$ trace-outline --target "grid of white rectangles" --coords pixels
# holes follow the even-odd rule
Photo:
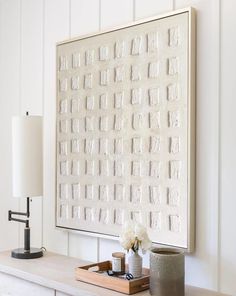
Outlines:
[[[58,46],[57,63],[57,210],[57,226],[111,235],[119,235],[123,221],[133,220],[145,224],[153,241],[183,247],[187,245],[187,180],[188,140],[187,136],[188,120],[188,99],[187,95],[188,63],[188,14],[185,13],[178,15],[62,44]]]

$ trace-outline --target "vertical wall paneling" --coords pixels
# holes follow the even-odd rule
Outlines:
[[[20,74],[20,0],[16,0],[12,1],[0,1],[0,87],[1,91],[0,100],[0,132],[1,136],[0,145],[0,209],[0,250],[15,248],[18,246],[18,227],[17,223],[11,222],[8,221],[8,210],[18,210],[19,200],[12,197],[12,172],[11,149],[11,117],[14,115],[18,115],[20,111]]]
[[[49,250],[65,254],[68,254],[68,234],[67,232],[55,229],[55,148],[55,140],[56,92],[56,42],[69,38],[69,0],[45,0],[44,47],[44,127],[44,190],[43,213],[43,245]]]
[[[135,14],[136,20],[138,19],[156,15],[161,13],[170,11],[173,7],[173,1],[171,0],[151,0],[147,1],[143,0],[135,0]]]
[[[197,122],[196,127],[196,191],[196,252],[191,256],[187,256],[187,283],[209,288],[213,289],[217,289],[218,246],[218,157],[218,149],[219,131],[218,127],[219,99],[219,92],[218,88],[219,80],[219,15],[218,11],[219,7],[219,1],[211,0],[197,0],[193,1],[189,0],[176,0],[176,8],[180,8],[188,6],[194,6],[197,10],[197,80],[196,101],[197,113],[196,118]]]
[[[236,238],[234,226],[235,224],[235,211],[236,207],[235,190],[236,162],[236,158],[235,149],[236,145],[235,122],[235,112],[236,104],[235,95],[236,91],[235,74],[236,63],[235,56],[236,48],[235,23],[235,15],[236,3],[232,0],[221,0],[221,32],[222,36],[221,43],[221,181],[221,218],[220,231],[221,235],[220,248],[220,261],[221,290],[232,295],[236,295],[236,285],[235,281],[236,267]]]
[[[80,258],[84,260],[95,262],[97,261],[97,239],[96,237],[78,234],[79,233],[70,232],[69,235],[68,254],[72,257],[76,257]]]
[[[43,0],[42,7],[42,45],[41,49],[42,55],[42,74],[41,72],[42,80],[42,107],[43,125],[43,131],[44,129],[44,93],[45,95],[44,88],[44,81],[45,63],[44,49],[45,45],[45,0]],[[41,217],[41,246],[44,247],[43,244],[44,240],[43,217],[44,206],[43,202],[44,196],[44,189],[43,191],[43,195],[41,201],[42,214]],[[44,145],[44,141],[43,144],[43,153],[45,148]],[[44,167],[43,170],[44,172]]]
[[[114,0],[101,0],[101,27],[102,29],[111,28],[112,26],[116,26],[121,24],[125,24],[131,22],[133,19],[133,0],[118,0],[120,1]]]
[[[28,110],[30,115],[42,115],[42,55],[43,33],[42,29],[43,19],[43,0],[34,0],[30,1],[26,0],[22,0],[21,13],[21,18],[22,22],[21,29],[21,115],[25,115]],[[42,243],[42,205],[41,196],[33,198],[30,206],[31,214],[30,222],[31,232],[31,245],[41,247]],[[25,211],[26,205],[26,200],[25,197],[21,199],[20,204],[21,211]],[[23,224],[20,231],[21,243],[23,245]]]
[[[40,245],[42,240],[45,247],[49,250],[94,261],[107,259],[113,251],[121,250],[119,242],[112,240],[85,236],[74,232],[68,232],[55,229],[55,137],[56,59],[56,42],[129,22],[133,20],[192,5],[197,9],[197,165],[196,253],[186,257],[186,282],[190,284],[211,289],[218,289],[222,292],[235,295],[236,257],[235,253],[236,245],[232,224],[234,220],[236,206],[234,184],[236,161],[234,149],[236,142],[234,134],[235,102],[234,96],[236,92],[234,78],[236,43],[234,30],[235,24],[234,12],[236,7],[235,0],[120,0],[0,0],[0,87],[1,91],[0,102],[1,123],[0,168],[0,250],[16,247],[19,235],[22,239],[22,229],[18,230],[19,226],[7,221],[7,209],[17,209],[20,202],[12,198],[11,169],[11,115],[23,114],[27,109],[32,114],[44,114],[44,188],[43,211],[41,206],[42,202],[40,198],[35,198],[32,203],[32,236],[33,244]],[[144,258],[144,264],[148,264],[147,254]],[[21,209],[25,208],[25,203],[21,201]],[[219,45],[221,35],[221,49]]]
[[[99,27],[99,0],[71,0],[71,37],[74,37],[94,32],[98,31]]]
[[[43,33],[42,29],[43,27],[43,0],[22,0],[22,9],[21,13],[22,25],[21,35],[22,53],[21,85],[21,114],[24,115],[26,111],[33,115],[42,115],[42,62],[43,58],[42,55]]]
[[[71,0],[71,11],[70,15],[71,17],[70,21],[71,29],[71,37],[76,37],[87,34],[89,32],[95,32],[99,30],[99,1],[95,0]],[[95,237],[78,234],[79,233],[70,232],[69,235],[68,253],[70,256],[84,258],[85,260],[96,261],[97,257],[97,238]]]
[[[107,260],[111,260],[113,251],[114,252],[124,252],[124,251],[117,240],[101,239],[100,240],[100,253],[99,260],[103,261]],[[103,251],[106,250],[106,252]]]

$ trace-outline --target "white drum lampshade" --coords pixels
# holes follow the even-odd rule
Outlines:
[[[12,118],[12,151],[13,173],[13,197],[26,197],[43,196],[43,155],[42,116],[18,116]]]
[[[30,239],[30,228],[29,224],[30,212],[30,197],[43,196],[43,152],[42,117],[38,116],[28,116],[28,111],[26,116],[18,117],[13,117],[12,122],[12,151],[13,173],[13,197],[23,197],[27,198],[26,205],[26,212],[18,212],[9,210],[8,215],[8,220],[23,223],[25,224],[24,233],[24,248],[19,248],[12,251],[10,256],[20,259],[30,259],[39,258],[43,256],[42,248],[31,248]],[[19,218],[15,218],[14,215],[26,216],[26,219]]]

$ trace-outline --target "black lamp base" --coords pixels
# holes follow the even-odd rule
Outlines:
[[[19,248],[12,251],[11,255],[13,258],[22,259],[34,259],[39,258],[43,256],[43,251],[41,249],[35,248],[30,248],[30,251],[26,251],[22,248]]]

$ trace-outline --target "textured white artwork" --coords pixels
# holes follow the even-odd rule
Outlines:
[[[68,69],[68,63],[67,56],[60,56],[59,59],[59,67],[60,71],[63,71]]]
[[[80,53],[78,52],[74,53],[72,55],[72,68],[75,69],[80,67]]]
[[[79,200],[80,198],[80,184],[72,184],[72,199],[75,200]]]
[[[150,139],[150,153],[155,153],[153,154],[160,153],[161,149],[161,145],[160,147],[161,143],[160,143],[161,141],[160,136],[151,136]]]
[[[85,65],[88,66],[93,64],[94,62],[94,50],[88,49],[85,53]]]
[[[100,60],[103,61],[104,61],[108,60],[109,54],[109,47],[107,46],[101,46],[99,49],[100,56]]]
[[[79,133],[79,119],[77,118],[73,118],[71,122],[71,132],[74,133]]]
[[[87,89],[91,89],[92,87],[92,83],[93,77],[91,73],[87,73],[89,74],[85,74],[84,77],[84,88]]]
[[[120,155],[118,154],[123,154],[123,138],[116,138],[114,141],[114,150],[115,154]]]
[[[115,58],[118,58],[116,59],[124,57],[125,51],[125,41],[117,41],[115,44]]]
[[[159,62],[151,62],[150,64],[149,62],[148,69],[148,77],[151,78],[157,78],[159,73]]]
[[[140,65],[132,65],[131,68],[131,80],[134,81],[141,80],[141,69]]]
[[[77,99],[73,99],[72,97],[71,102],[71,113],[75,113],[79,111],[79,100]]]
[[[150,106],[158,105],[160,100],[159,97],[159,88],[151,88],[153,89],[149,89],[149,102]]]
[[[59,111],[61,114],[69,112],[68,111],[68,100],[64,99],[62,99],[59,103]]]
[[[100,71],[100,85],[103,86],[104,86],[108,85],[109,81],[109,69],[104,70]]]
[[[100,108],[105,110],[105,108],[106,110],[108,106],[107,97],[107,93],[103,94],[101,94],[100,97]]]
[[[131,92],[131,104],[141,104],[142,94],[142,89],[140,88],[135,88],[137,89],[132,89]]]
[[[124,79],[125,74],[124,70],[124,66],[118,66],[120,67],[116,67],[115,70],[115,82],[122,82]]]
[[[63,200],[68,199],[69,193],[69,185],[67,184],[61,183],[59,187],[59,195],[61,200]]]
[[[159,204],[160,206],[161,202],[161,197],[160,186],[151,186],[149,187],[150,189],[150,203],[153,204]]]
[[[174,101],[178,100],[179,96],[179,88],[177,83],[174,83],[167,86],[167,97],[168,101]]]
[[[67,80],[66,78],[63,78],[59,80],[59,86],[60,92],[64,92],[67,91],[67,83],[68,85]]]
[[[73,76],[71,79],[71,89],[74,90],[78,90],[79,88],[79,76]]]
[[[189,249],[193,247],[190,230],[192,196],[191,189],[193,185],[192,154],[193,142],[191,142],[194,122],[191,118],[193,114],[190,78],[191,64],[188,58],[191,52],[190,18],[191,10],[185,10],[180,13],[172,13],[163,18],[154,19],[100,34],[58,44],[57,49],[57,213],[57,226],[108,235],[119,236],[123,222],[130,219],[145,225],[153,242]]]
[[[68,153],[68,148],[67,141],[61,141],[63,142],[59,142],[59,147],[60,145],[59,152],[62,156],[63,155],[67,155]]]
[[[94,106],[94,96],[87,96],[86,101],[86,106],[87,110],[93,110]]]
[[[98,147],[100,147],[99,151],[101,155],[108,155],[109,153],[109,143],[107,138],[100,138],[99,140],[100,146]]]
[[[147,34],[148,44],[148,52],[155,52],[158,48],[158,33],[156,32],[151,32]]]
[[[169,36],[168,35],[169,39],[169,45],[170,47],[174,46],[178,46],[179,44],[179,27],[177,26],[172,28],[171,28],[168,30]]]

